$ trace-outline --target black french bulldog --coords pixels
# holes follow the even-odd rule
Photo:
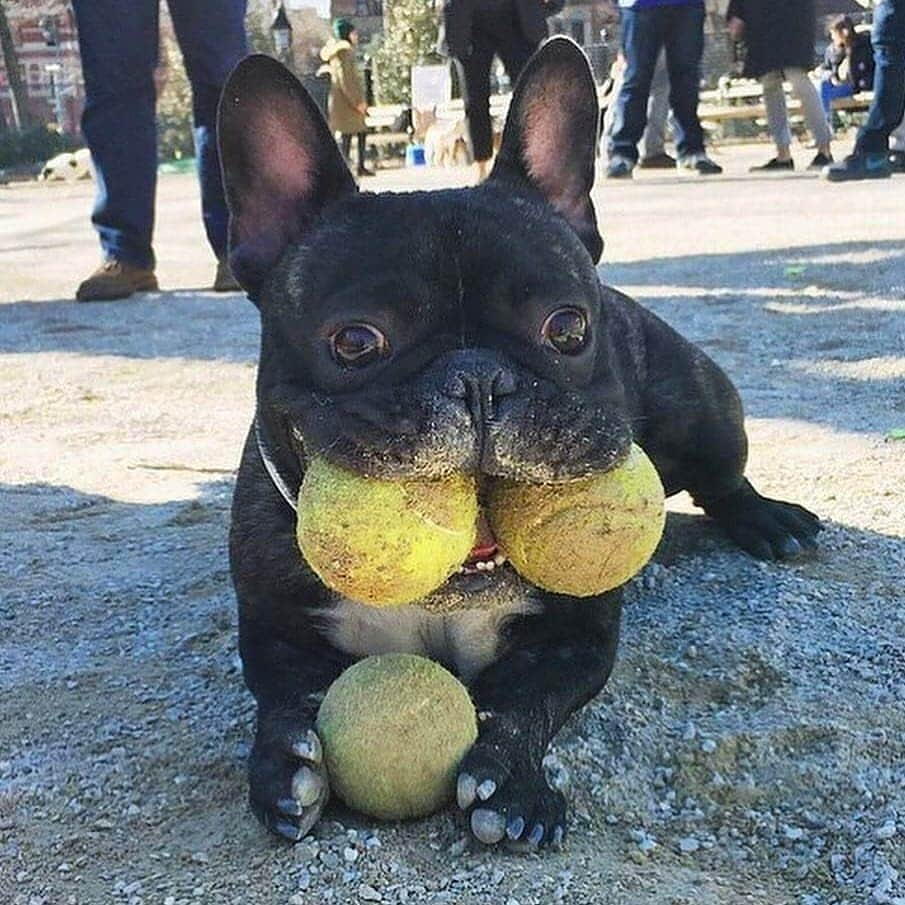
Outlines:
[[[257,729],[249,766],[250,804],[268,828],[296,842],[317,822],[330,792],[314,722],[324,691],[348,665],[367,655],[402,650],[434,658],[466,682],[479,713],[479,738],[460,766],[456,796],[474,836],[484,844],[556,845],[566,828],[566,799],[541,766],[550,741],[570,714],[598,694],[611,672],[618,639],[621,591],[577,600],[526,586],[484,536],[469,561],[423,606],[378,609],[347,601],[321,584],[300,556],[295,542],[295,499],[309,456],[320,456],[365,475],[431,478],[455,472],[546,482],[604,472],[622,462],[633,439],[646,450],[670,495],[685,488],[740,546],[757,557],[785,559],[813,546],[819,520],[801,506],[762,498],[745,478],[746,442],[740,401],[728,378],[705,354],[631,299],[600,283],[594,266],[603,249],[589,195],[594,177],[597,102],[589,65],[576,44],[556,37],[533,56],[516,87],[496,164],[488,181],[476,188],[399,194],[360,194],[314,102],[286,69],[267,57],[250,56],[233,71],[221,100],[219,136],[231,221],[231,266],[260,311],[262,332],[256,415],[245,446],[234,497],[230,550],[245,679],[258,704]]]

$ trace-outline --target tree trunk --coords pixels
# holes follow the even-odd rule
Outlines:
[[[31,125],[31,117],[28,106],[27,93],[21,77],[16,49],[11,35],[4,5],[4,0],[0,0],[0,42],[11,96],[13,127],[21,130]]]

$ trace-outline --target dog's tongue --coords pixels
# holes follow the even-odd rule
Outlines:
[[[497,552],[497,544],[494,536],[485,516],[482,511],[479,515],[476,527],[476,538],[475,543],[468,557],[468,562],[475,562],[485,560],[490,558]]]

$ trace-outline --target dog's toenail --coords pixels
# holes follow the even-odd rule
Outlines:
[[[490,779],[484,781],[477,787],[476,792],[477,796],[480,800],[485,801],[491,797],[496,790],[496,783]]]
[[[506,835],[512,840],[518,839],[523,833],[525,826],[525,820],[521,816],[517,816],[509,821],[506,828]]]
[[[544,825],[541,823],[536,823],[532,829],[528,837],[528,841],[534,845],[539,845],[544,836]]]
[[[464,810],[471,806],[475,799],[477,787],[476,780],[469,774],[464,773],[459,776],[457,784],[457,802],[459,807]]]
[[[294,798],[283,798],[278,801],[277,807],[280,811],[288,816],[296,817],[301,815],[304,810],[303,806]]]
[[[317,773],[307,767],[301,767],[295,774],[292,781],[292,795],[304,808],[313,805],[320,795],[322,790],[322,782]]]
[[[283,821],[278,821],[275,825],[276,832],[292,842],[297,842],[302,838],[303,834],[301,829],[293,824]]]

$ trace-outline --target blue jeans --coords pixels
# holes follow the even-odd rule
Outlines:
[[[859,131],[855,147],[856,152],[867,153],[887,153],[890,135],[902,120],[905,109],[905,0],[881,0],[875,7],[872,35],[875,67],[873,91],[874,95],[866,123]]]
[[[823,78],[820,84],[820,95],[823,108],[829,121],[832,114],[832,99],[850,97],[854,94],[851,85],[847,83],[835,84],[828,78]]]
[[[82,130],[94,162],[97,189],[92,219],[105,255],[139,267],[154,267],[152,244],[157,161],[154,70],[158,62],[159,0],[74,0],[86,93]],[[194,136],[205,230],[212,249],[219,258],[226,253],[228,221],[216,141],[216,112],[221,87],[233,66],[246,52],[244,21],[246,0],[167,0],[192,90]]]
[[[612,133],[608,150],[610,157],[617,155],[634,162],[638,159],[637,145],[646,127],[648,98],[658,55],[664,47],[670,86],[669,104],[673,114],[677,153],[680,158],[704,151],[704,136],[697,113],[705,13],[703,1],[650,7],[621,9],[622,49],[627,61],[622,88],[617,99]]]

